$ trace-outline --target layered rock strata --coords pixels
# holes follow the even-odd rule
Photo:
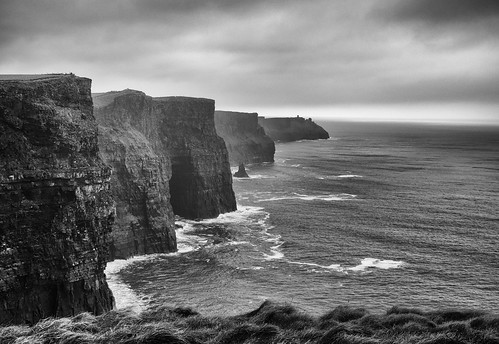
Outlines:
[[[222,213],[236,209],[227,151],[222,139],[216,135],[214,124],[214,101],[206,99],[179,97],[152,98],[139,91],[125,90],[94,95],[96,117],[99,123],[99,144],[103,159],[112,166],[115,172],[112,178],[113,190],[117,204],[117,217],[113,230],[112,252],[114,257],[127,257],[135,254],[176,251],[174,214],[191,219],[215,217]]]
[[[329,133],[310,119],[306,119],[298,116],[293,118],[272,118],[258,117],[258,123],[264,128],[265,133],[275,141],[286,142],[302,140],[308,140],[325,139],[329,138]]]
[[[226,144],[231,164],[236,165],[243,163],[247,164],[251,163],[274,162],[275,146],[274,142],[270,137],[266,135],[264,130],[258,123],[258,113],[248,113],[225,111],[215,111],[215,125],[217,133],[223,138]]]
[[[113,201],[109,192],[111,171],[98,156],[97,125],[94,119],[91,94],[91,80],[71,75],[24,76],[3,76],[0,80],[0,324],[33,323],[48,316],[68,316],[86,311],[99,314],[112,308],[114,300],[106,282],[104,272],[108,251],[108,237],[114,217]]]

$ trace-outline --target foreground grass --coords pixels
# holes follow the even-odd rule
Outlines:
[[[341,306],[318,318],[300,312],[290,305],[277,304],[266,301],[256,310],[246,314],[230,317],[211,317],[203,316],[189,309],[160,307],[148,310],[138,315],[126,310],[116,310],[100,316],[95,316],[85,313],[72,318],[46,319],[31,327],[25,326],[12,326],[0,328],[0,344],[14,343],[47,344],[63,343],[68,344],[105,343],[148,344],[245,343],[276,343],[363,344],[386,343],[407,344],[411,343],[442,344],[475,343],[486,344],[499,343],[499,315],[494,315],[479,311],[448,310],[444,311],[425,312],[415,309],[394,307],[382,315],[370,314],[366,309]]]

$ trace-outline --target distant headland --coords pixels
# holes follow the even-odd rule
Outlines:
[[[274,118],[258,117],[258,122],[264,129],[266,134],[272,138],[275,142],[286,142],[304,140],[308,140],[325,139],[329,138],[328,132],[314,122],[313,122],[311,118],[306,119],[299,116],[294,117]]]

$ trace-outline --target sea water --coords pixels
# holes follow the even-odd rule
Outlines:
[[[140,309],[153,305],[164,304],[174,307],[191,307],[204,314],[231,315],[253,310],[267,299],[290,304],[317,316],[341,304],[382,312],[395,305],[415,307],[425,310],[441,308],[477,308],[499,312],[499,128],[375,123],[323,122],[323,126],[331,135],[331,139],[276,144],[275,163],[247,166],[250,178],[233,180],[239,210],[209,220],[197,221],[178,219],[178,253],[146,256],[111,263],[106,271],[120,308],[130,306]]]

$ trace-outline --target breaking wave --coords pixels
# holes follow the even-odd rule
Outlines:
[[[302,194],[294,193],[290,195],[279,196],[263,199],[256,200],[255,202],[265,202],[285,200],[298,200],[313,201],[317,200],[326,201],[344,201],[356,199],[357,195],[350,194],[344,193],[338,194],[316,195],[308,195]]]
[[[351,267],[342,266],[341,264],[321,265],[320,264],[303,262],[289,261],[288,263],[297,265],[306,266],[317,268],[330,271],[341,272],[347,274],[350,272],[365,272],[373,268],[386,270],[389,269],[394,269],[402,267],[405,263],[403,261],[387,260],[382,260],[374,258],[364,258],[359,265]]]

